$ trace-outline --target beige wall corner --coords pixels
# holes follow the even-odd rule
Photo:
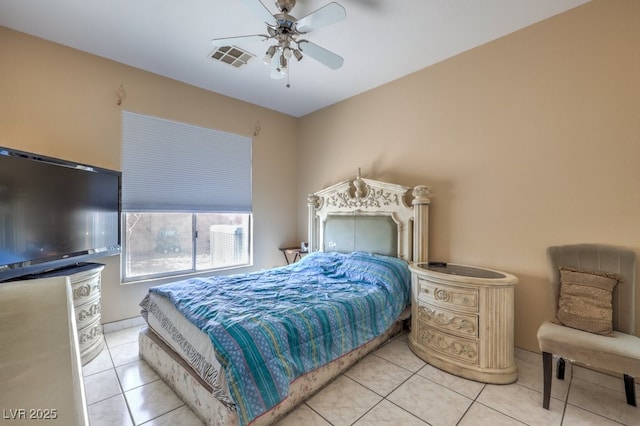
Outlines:
[[[520,347],[537,351],[536,331],[540,323],[551,314],[545,248],[550,245],[583,242],[604,243],[629,247],[640,254],[640,92],[637,78],[640,74],[640,2],[597,0],[300,119],[298,199],[331,183],[353,177],[360,166],[365,177],[409,185],[425,184],[431,187],[430,258],[503,270],[519,277],[515,290],[515,344]],[[299,235],[305,235],[304,206],[298,205]]]
[[[126,110],[253,137],[254,269],[265,268],[284,263],[278,247],[297,241],[296,230],[296,204],[305,202],[296,198],[296,120],[292,117],[178,82],[108,60],[0,27],[0,50],[4,57],[0,64],[0,86],[3,100],[0,104],[0,145],[102,167],[120,170],[121,152],[121,111]],[[103,275],[103,322],[111,322],[140,315],[138,304],[150,284],[120,285],[119,256],[97,260],[107,265]],[[122,84],[127,95],[119,106],[116,93]],[[257,136],[252,136],[259,120],[261,129]]]

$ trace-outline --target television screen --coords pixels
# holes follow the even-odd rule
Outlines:
[[[68,162],[0,147],[0,281],[6,280],[71,265],[101,256],[118,253],[120,249],[120,196],[121,172]]]

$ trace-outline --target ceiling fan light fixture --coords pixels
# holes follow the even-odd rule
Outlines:
[[[269,64],[270,64],[276,51],[277,47],[274,45],[273,45],[269,47],[263,59],[263,62],[268,65]]]
[[[284,47],[283,50],[283,55],[287,60],[291,58],[293,53],[292,54],[292,49],[289,47]]]
[[[284,75],[287,73],[288,63],[287,59],[283,53],[280,57],[280,61],[279,72]]]
[[[293,54],[297,60],[298,61],[300,61],[303,57],[302,53],[297,49],[293,49]]]

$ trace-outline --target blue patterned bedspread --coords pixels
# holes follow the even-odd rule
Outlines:
[[[248,274],[192,279],[151,288],[151,292],[167,297],[188,320],[209,335],[221,365],[227,377],[230,393],[236,404],[240,423],[245,425],[287,398],[290,383],[298,377],[323,365],[355,349],[381,334],[393,323],[410,301],[410,275],[407,263],[399,259],[358,252],[348,254],[316,252],[308,255],[292,265]]]

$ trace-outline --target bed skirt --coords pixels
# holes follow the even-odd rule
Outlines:
[[[185,362],[151,330],[146,327],[139,332],[139,354],[152,368],[176,393],[191,409],[194,413],[209,425],[224,426],[238,426],[238,418],[235,411],[230,411],[213,395],[211,387],[199,377],[191,367]],[[289,396],[283,402],[254,420],[251,425],[257,426],[273,424],[291,411],[298,405],[339,375],[355,364],[359,360],[402,331],[404,326],[404,320],[399,320],[380,336],[322,367],[303,375],[291,383]]]

